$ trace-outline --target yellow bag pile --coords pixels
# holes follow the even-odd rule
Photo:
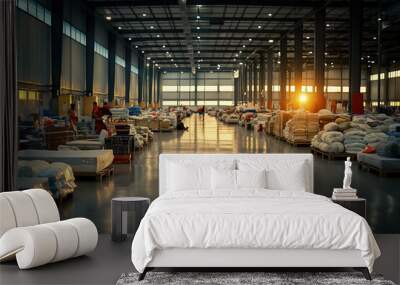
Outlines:
[[[314,113],[302,112],[297,112],[293,115],[292,119],[287,122],[284,132],[285,137],[289,142],[300,143],[310,143],[312,139],[319,131],[319,121],[318,114]]]

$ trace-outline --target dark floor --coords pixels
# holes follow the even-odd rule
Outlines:
[[[242,128],[237,125],[226,125],[207,115],[204,119],[194,115],[184,121],[190,127],[188,132],[155,133],[154,142],[143,151],[137,152],[132,165],[116,165],[114,178],[110,180],[105,180],[101,183],[91,179],[79,180],[74,196],[64,202],[62,212],[64,218],[68,218],[80,216],[86,217],[94,221],[101,233],[109,233],[111,229],[110,218],[110,201],[112,197],[123,196],[142,196],[154,199],[158,194],[158,154],[163,153],[274,153],[309,152],[309,148],[295,147],[269,136]],[[367,212],[368,220],[375,234],[400,234],[400,176],[382,177],[359,170],[356,163],[353,163],[353,181],[352,186],[358,189],[360,196],[367,199]],[[340,187],[342,183],[344,166],[342,161],[329,161],[315,157],[314,171],[315,175],[314,188],[315,193],[330,196],[332,191],[333,187]]]
[[[217,122],[214,118],[206,116],[204,120],[195,115],[185,121],[189,128],[189,132],[179,133],[156,133],[154,142],[143,151],[138,153],[132,165],[116,165],[115,177],[102,183],[90,179],[77,181],[78,187],[73,197],[64,202],[62,208],[63,218],[82,216],[93,220],[101,233],[98,246],[94,252],[86,256],[40,267],[32,270],[19,270],[15,262],[0,265],[0,284],[114,284],[122,273],[134,270],[130,257],[131,239],[121,243],[110,242],[110,201],[112,197],[123,196],[144,196],[153,199],[157,197],[158,189],[158,155],[165,152],[174,153],[226,153],[309,152],[309,148],[296,148],[273,138],[252,131],[248,131],[236,125],[227,125]],[[376,261],[375,272],[382,273],[388,279],[399,282],[400,278],[400,219],[400,177],[385,178],[359,171],[355,165],[353,169],[354,187],[358,188],[361,196],[368,199],[368,219],[375,233],[397,233],[397,235],[376,235],[377,240],[383,256]],[[333,187],[340,186],[343,173],[343,161],[328,161],[315,158],[315,192],[329,196]]]

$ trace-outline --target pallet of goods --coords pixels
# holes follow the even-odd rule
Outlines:
[[[283,129],[283,134],[287,141],[289,143],[295,146],[306,146],[310,145],[312,138],[317,134],[319,130],[319,126],[318,115],[314,113],[302,112],[295,112],[291,120],[287,121],[284,131]]]

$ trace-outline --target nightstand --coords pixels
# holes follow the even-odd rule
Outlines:
[[[331,199],[333,202],[338,204],[347,209],[352,211],[365,218],[366,218],[366,199],[360,198],[356,198],[358,199],[339,199],[341,200],[335,199]]]

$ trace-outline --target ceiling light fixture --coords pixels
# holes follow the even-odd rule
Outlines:
[[[245,45],[241,46],[244,48],[247,46]]]
[[[154,29],[154,26],[150,26],[150,29]]]
[[[375,36],[374,35],[373,40],[377,40],[377,37]]]
[[[328,23],[327,22],[326,27],[330,27],[330,24]]]
[[[121,30],[123,28],[120,26],[119,25],[118,30]]]
[[[136,44],[135,46],[136,50],[138,47]]]
[[[171,62],[175,61],[173,60],[175,59],[171,58]]]
[[[239,51],[240,55],[242,52],[243,51]]]
[[[258,25],[258,29],[261,29],[263,27],[260,25]]]
[[[274,41],[275,40],[271,39],[267,41],[270,43],[273,43]]]
[[[141,50],[142,54],[146,53],[142,50],[142,52]]]
[[[200,39],[200,36],[197,36],[197,39]]]
[[[201,29],[200,28],[200,26],[197,26],[197,30]]]
[[[161,36],[158,34],[155,36],[158,38]]]
[[[310,51],[307,53],[311,54],[314,52]]]
[[[308,37],[307,35],[306,39],[310,39],[309,35]]]
[[[236,54],[234,55],[237,57],[240,55]]]
[[[243,63],[241,62],[238,64],[243,65]]]
[[[272,17],[272,13],[268,13],[268,16],[271,17]]]
[[[150,60],[151,58],[152,57],[147,57],[147,60]]]
[[[163,45],[162,48],[165,48],[167,46]]]
[[[130,41],[133,39],[130,37],[127,39]]]
[[[111,16],[106,16],[106,18],[109,22],[112,18]]]
[[[247,39],[249,40],[250,43],[252,40],[252,38]]]
[[[198,50],[197,53],[200,54],[200,50]]]
[[[145,17],[148,15],[146,13],[142,13],[142,16]]]
[[[198,15],[195,17],[198,19],[200,19],[200,16]]]

